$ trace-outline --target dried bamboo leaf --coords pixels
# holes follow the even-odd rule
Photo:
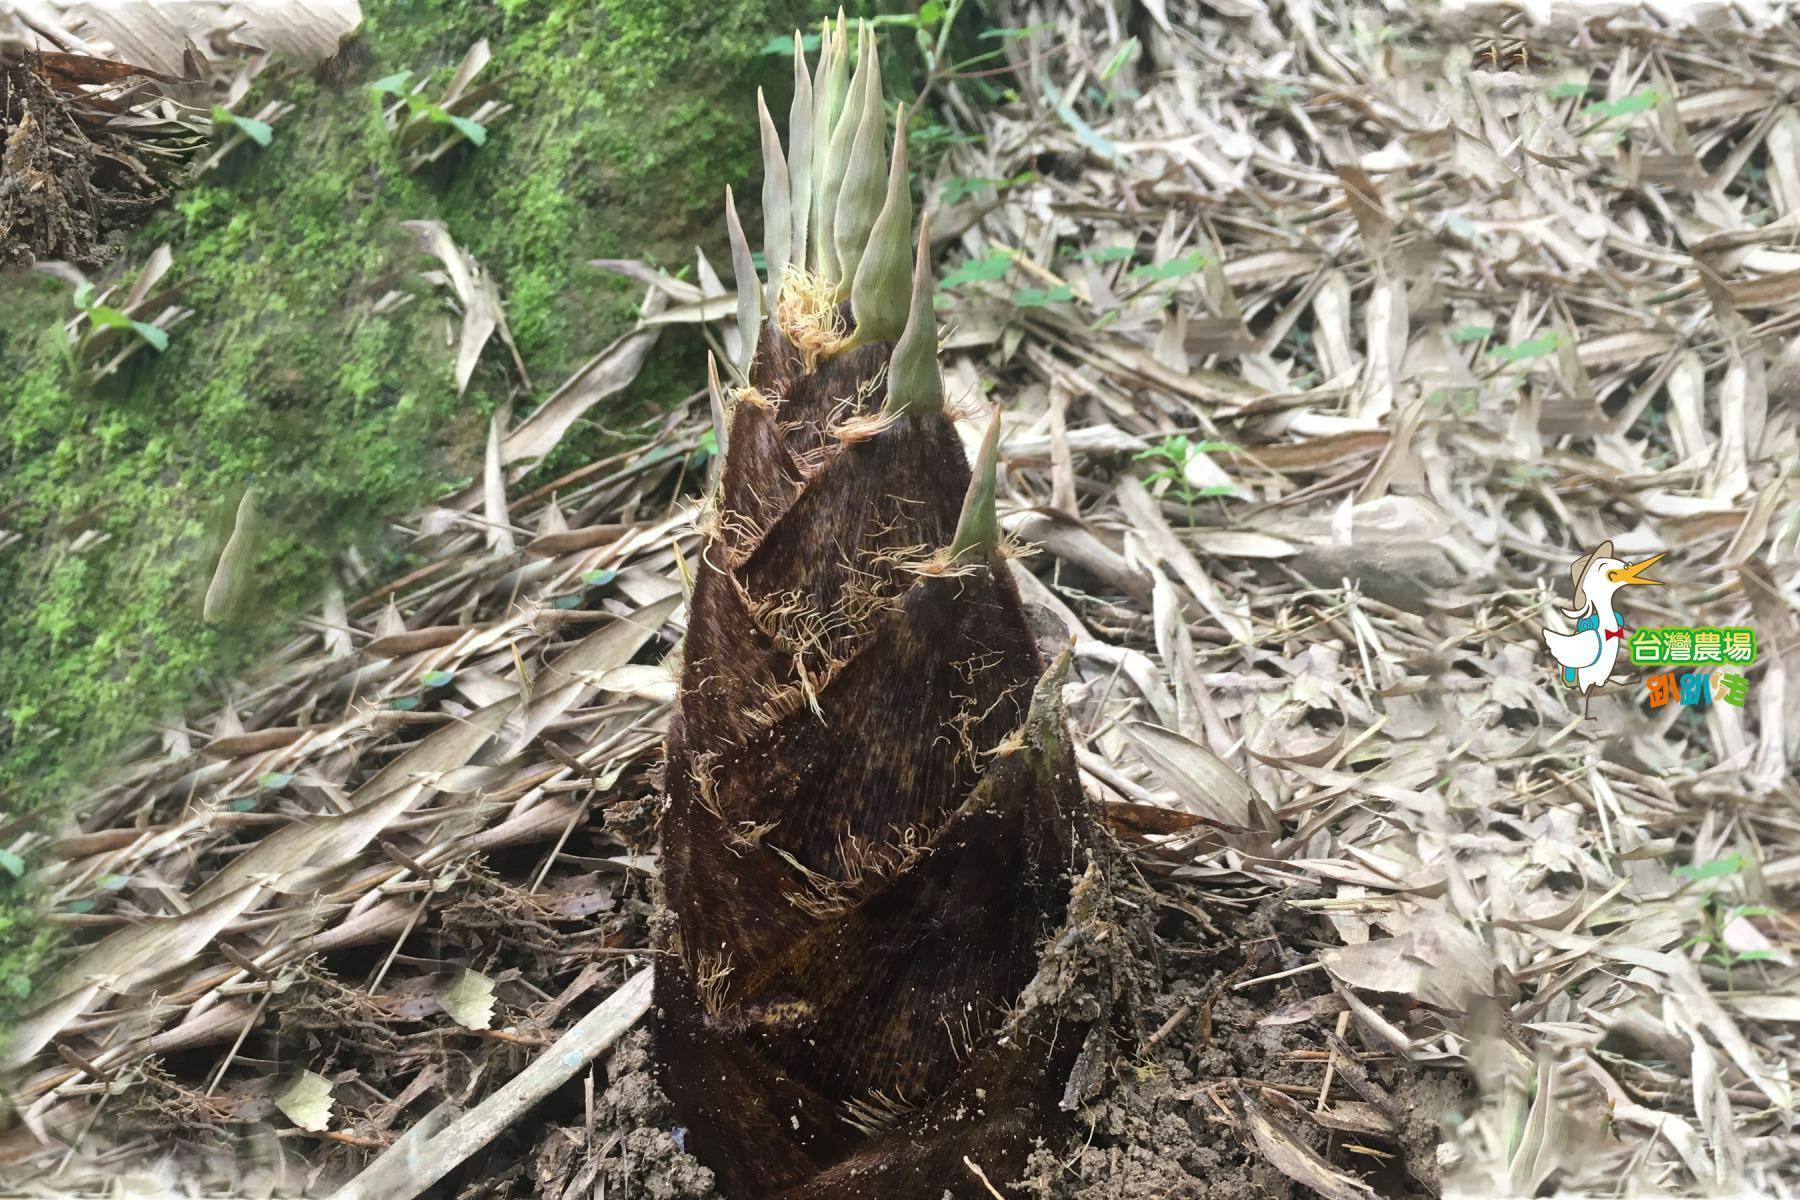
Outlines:
[[[269,835],[224,866],[193,893],[192,902],[202,905],[252,883],[280,892],[303,892],[361,852],[383,829],[433,787],[438,775],[464,765],[499,732],[518,707],[517,700],[507,699],[495,703],[424,738],[355,791],[352,809],[340,815],[316,815],[296,820]]]
[[[329,1079],[309,1070],[303,1070],[283,1087],[274,1097],[275,1106],[299,1128],[311,1132],[320,1132],[330,1128],[333,1103],[332,1088]]]
[[[512,429],[504,440],[502,458],[507,465],[542,458],[557,446],[569,428],[594,405],[624,389],[636,377],[660,335],[660,329],[652,324],[623,336],[587,362],[528,417]]]
[[[507,720],[497,761],[511,761],[538,737],[545,727],[598,688],[606,673],[624,665],[654,635],[682,603],[680,594],[663,597],[631,614],[614,619],[542,669],[532,682],[532,698]]]
[[[464,1028],[479,1030],[490,1028],[494,1006],[494,983],[485,976],[471,969],[465,968],[457,972],[438,995],[437,1002],[444,1012]]]
[[[1240,1090],[1239,1096],[1254,1143],[1264,1158],[1282,1174],[1330,1200],[1374,1200],[1377,1194],[1364,1182],[1335,1168],[1280,1123],[1258,1102]]]
[[[161,0],[35,0],[22,6],[32,28],[53,33],[57,45],[145,66],[176,76],[186,77],[190,43],[216,58],[243,57],[264,49],[306,66],[337,54],[341,43],[361,24],[362,14],[357,0]]]
[[[254,489],[247,486],[236,509],[233,528],[223,548],[203,601],[202,617],[209,622],[220,620],[229,614],[241,599],[250,575],[250,567],[255,553],[252,543],[252,533],[255,521]]]

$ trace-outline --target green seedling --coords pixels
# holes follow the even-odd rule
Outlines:
[[[1740,964],[1767,960],[1773,957],[1772,951],[1760,949],[1739,951],[1730,946],[1725,935],[1726,928],[1740,918],[1773,915],[1773,909],[1763,905],[1735,903],[1726,892],[1740,890],[1729,886],[1742,875],[1746,862],[1740,854],[1734,853],[1707,862],[1678,866],[1671,872],[1678,878],[1697,884],[1701,892],[1699,915],[1700,929],[1683,943],[1683,947],[1703,947],[1703,959],[1723,968],[1728,991],[1734,990],[1733,970]]]
[[[487,137],[486,127],[471,119],[454,114],[442,105],[430,101],[420,94],[406,90],[412,74],[411,70],[404,70],[374,82],[368,86],[378,94],[397,96],[405,105],[412,117],[450,126],[476,146],[485,145]],[[402,123],[402,129],[409,123]]]
[[[384,118],[396,145],[407,153],[406,168],[410,171],[436,161],[460,143],[484,146],[492,123],[511,108],[495,99],[501,81],[496,78],[477,85],[476,79],[488,62],[488,45],[483,41],[470,48],[442,95],[436,101],[427,96],[424,79],[415,82],[412,70],[402,70],[368,84],[369,90],[384,99]],[[449,135],[433,142],[433,135],[445,132]]]
[[[1020,308],[1036,308],[1045,307],[1053,303],[1070,300],[1074,297],[1071,286],[1063,285],[1051,289],[1033,288],[1028,287],[1015,290],[1013,298],[1016,306]]]
[[[234,113],[222,106],[214,104],[211,110],[211,117],[215,127],[224,128],[235,128],[259,146],[266,147],[272,142],[272,126],[264,121]]]
[[[1010,178],[1000,178],[953,176],[945,179],[940,186],[940,199],[945,206],[954,205],[972,197],[989,188],[1000,191],[1034,180],[1038,177],[1037,171],[1024,171]]]
[[[1582,112],[1585,117],[1601,121],[1640,114],[1650,110],[1668,98],[1654,89],[1646,89],[1627,96],[1611,100],[1596,102],[1587,106]]]
[[[1011,267],[1016,252],[1002,248],[990,252],[982,258],[968,260],[955,270],[943,277],[938,284],[939,290],[952,290],[967,283],[995,281],[1001,279]]]
[[[130,330],[159,353],[167,349],[169,342],[168,333],[155,325],[135,319],[118,309],[96,301],[94,284],[85,282],[76,287],[72,297],[74,305],[83,312],[94,329],[116,328]]]
[[[1230,443],[1210,440],[1194,441],[1184,434],[1167,435],[1159,442],[1134,456],[1134,461],[1156,463],[1146,476],[1146,481],[1161,493],[1172,493],[1181,499],[1188,511],[1190,524],[1194,519],[1194,502],[1201,498],[1234,494],[1236,489],[1230,485],[1209,485],[1196,488],[1189,479],[1189,464],[1202,455],[1236,448]]]
[[[167,302],[166,293],[154,289],[173,263],[166,247],[160,247],[134,276],[103,287],[68,264],[44,264],[39,269],[72,284],[70,301],[76,315],[57,331],[53,339],[75,383],[86,384],[117,371],[123,363],[146,346],[161,354],[170,344],[169,329],[189,313]],[[155,314],[151,321],[142,320],[140,314]]]

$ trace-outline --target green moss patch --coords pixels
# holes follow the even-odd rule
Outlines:
[[[53,338],[71,309],[67,285],[38,275],[9,276],[0,355],[0,527],[22,536],[0,551],[0,592],[9,602],[0,630],[0,803],[14,820],[80,798],[84,778],[153,722],[203,698],[289,628],[286,618],[317,604],[334,558],[350,543],[380,554],[379,525],[473,472],[487,415],[515,386],[503,349],[491,345],[466,397],[455,396],[442,301],[416,278],[424,266],[399,223],[434,217],[496,278],[536,394],[509,398],[524,410],[632,321],[635,288],[585,263],[594,257],[647,255],[678,266],[700,240],[718,262],[720,192],[756,174],[755,86],[786,95],[788,63],[759,49],[814,6],[758,3],[366,0],[366,27],[339,69],[264,85],[295,104],[266,149],[248,145],[180,193],[122,251],[132,265],[168,241],[182,303],[193,310],[163,353],[140,352],[118,378],[75,392]],[[367,82],[408,67],[441,83],[476,38],[488,37],[510,112],[495,122],[483,147],[463,146],[416,175],[403,171]],[[260,502],[254,577],[246,616],[222,627],[202,624],[199,606],[238,497],[253,482]],[[630,393],[573,434],[561,457],[602,451],[614,433],[686,394],[654,363]],[[20,946],[25,909],[0,858],[0,946]],[[26,989],[28,951],[0,949],[0,1003]],[[378,314],[375,301],[391,290],[416,293],[411,302]]]

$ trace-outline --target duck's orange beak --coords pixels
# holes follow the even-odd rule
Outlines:
[[[1626,585],[1639,585],[1660,586],[1663,582],[1642,576],[1641,573],[1661,559],[1666,552],[1662,552],[1623,568],[1609,572],[1608,577],[1613,582]]]

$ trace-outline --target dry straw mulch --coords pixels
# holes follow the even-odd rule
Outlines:
[[[1800,37],[1725,7],[1679,25],[1646,11],[1535,24],[1522,12],[1167,1],[1131,9],[1069,2],[1002,12],[1000,103],[979,106],[970,81],[939,84],[930,101],[957,139],[925,195],[941,245],[952,401],[1006,409],[1004,523],[1036,551],[1018,571],[1050,637],[1075,640],[1069,698],[1088,786],[1139,829],[1140,859],[1172,900],[1225,914],[1275,900],[1317,921],[1294,972],[1322,974],[1331,989],[1275,1019],[1318,1021],[1348,1054],[1458,1067],[1473,1086],[1437,1157],[1450,1186],[1478,1194],[1779,1193],[1795,1173],[1795,755],[1800,753],[1800,511],[1793,474],[1800,371]],[[7,1176],[48,1188],[125,1169],[201,1170],[289,1188],[345,1175],[443,1100],[478,1101],[625,978],[643,944],[657,765],[705,462],[703,394],[641,451],[547,484],[522,471],[633,373],[660,327],[700,319],[734,362],[733,304],[708,267],[694,286],[621,262],[649,284],[646,323],[512,428],[495,427],[485,482],[423,515],[412,529],[429,564],[397,581],[362,578],[218,710],[174,726],[89,800],[45,875],[73,948],[12,1045],[23,1124],[0,1143]],[[1745,707],[1649,707],[1636,674],[1581,715],[1538,640],[1578,558],[1606,538],[1628,557],[1666,550],[1662,587],[1624,596],[1628,625],[1752,625],[1761,644]],[[1321,1143],[1339,1172],[1380,1161],[1380,1127]],[[1320,1097],[1351,1100],[1359,1065],[1334,1054],[1313,1063]],[[1278,836],[1254,835],[1259,804],[1281,818]]]

